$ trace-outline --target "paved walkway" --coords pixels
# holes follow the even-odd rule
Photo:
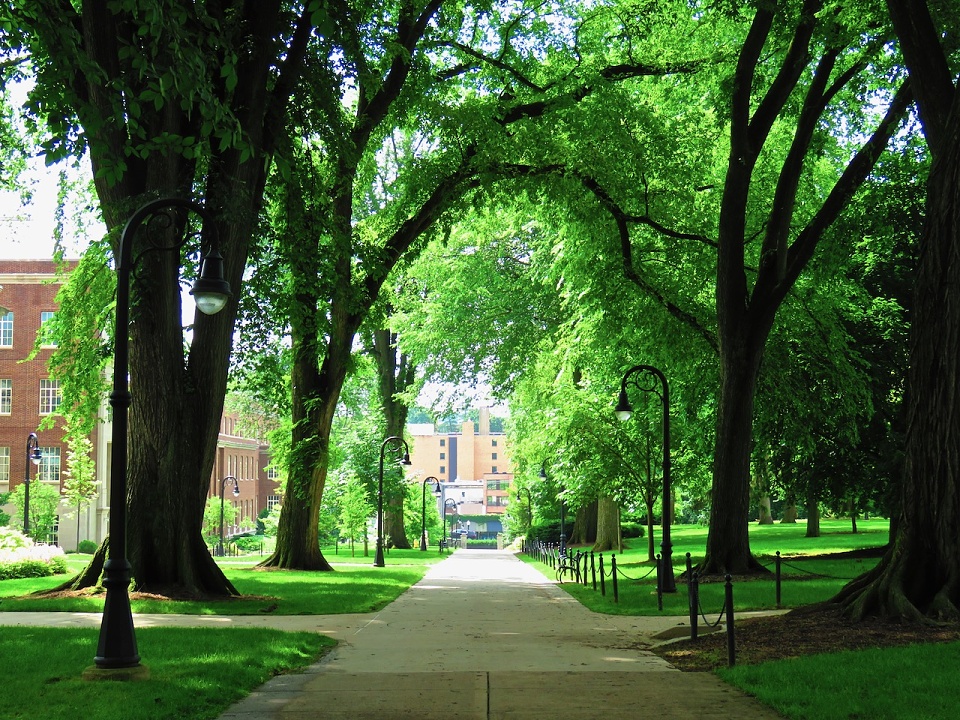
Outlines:
[[[706,673],[681,673],[648,650],[655,636],[685,623],[681,618],[608,616],[587,610],[532,567],[507,552],[459,550],[429,570],[423,580],[377,614],[327,616],[214,616],[136,615],[136,627],[169,624],[199,626],[264,626],[320,632],[341,641],[335,650],[300,674],[277,676],[223,714],[219,720],[400,720],[474,720],[525,719],[616,720],[629,718],[773,720],[779,715]],[[101,614],[17,613],[17,624],[100,625]],[[10,619],[0,615],[0,624],[11,624]]]

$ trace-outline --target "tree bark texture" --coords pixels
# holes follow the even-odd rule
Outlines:
[[[622,551],[619,527],[619,508],[615,500],[609,496],[600,496],[597,501],[597,532],[596,541],[592,549],[596,552],[600,552],[613,550],[617,552]]]
[[[576,510],[574,522],[569,541],[570,545],[586,545],[595,542],[597,534],[598,518],[598,502],[595,500],[581,506]]]

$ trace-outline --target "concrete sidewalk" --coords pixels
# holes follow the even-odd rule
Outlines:
[[[285,618],[226,618],[228,624],[255,624],[317,630],[341,641],[335,650],[301,674],[276,677],[222,715],[220,720],[350,720],[415,718],[420,720],[527,719],[614,720],[639,717],[760,720],[778,718],[776,713],[706,673],[681,673],[649,651],[654,635],[678,626],[679,618],[606,616],[589,611],[532,568],[508,552],[460,550],[430,569],[424,579],[376,615]],[[138,626],[148,622],[139,615]]]

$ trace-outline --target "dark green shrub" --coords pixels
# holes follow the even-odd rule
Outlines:
[[[63,555],[46,560],[26,559],[12,562],[0,563],[0,580],[45,577],[57,574],[67,573],[66,559]]]
[[[254,551],[259,551],[263,543],[263,536],[257,536],[242,536],[234,538],[232,541],[239,549],[247,552]]]
[[[528,543],[534,543],[539,542],[559,544],[560,540],[560,525],[559,521],[554,521],[531,526],[526,535]],[[569,532],[570,527],[568,524],[565,529]]]
[[[643,538],[645,535],[645,527],[643,524],[636,522],[629,521],[621,523],[621,534],[624,539],[633,538]]]
[[[78,545],[77,552],[87,554],[93,554],[97,551],[98,547],[97,543],[91,540],[82,540]]]

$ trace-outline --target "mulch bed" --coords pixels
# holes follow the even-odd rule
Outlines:
[[[880,647],[889,647],[920,643],[960,641],[960,623],[929,625],[893,623],[876,620],[854,622],[842,616],[838,608],[827,606],[787,613],[782,615],[736,620],[735,633],[736,664],[751,664],[815,654]],[[721,631],[699,637],[697,641],[681,640],[653,647],[652,651],[682,671],[709,671],[728,665],[726,633]]]

